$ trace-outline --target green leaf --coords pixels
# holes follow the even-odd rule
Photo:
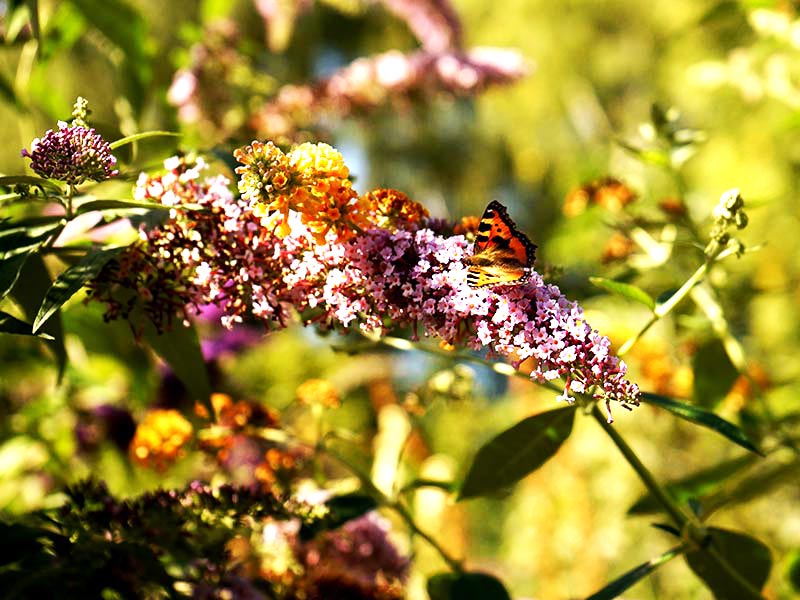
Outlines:
[[[791,461],[770,465],[757,470],[737,482],[733,489],[717,491],[702,499],[708,510],[716,510],[722,506],[727,506],[744,502],[763,496],[773,489],[781,485],[796,482],[800,476],[800,461]]]
[[[800,550],[795,550],[791,555],[789,561],[789,565],[787,569],[786,576],[794,592],[800,594]]]
[[[501,582],[493,576],[485,573],[475,572],[457,573],[440,573],[433,576],[427,582],[427,591],[431,600],[511,600],[511,597]]]
[[[575,405],[538,414],[525,419],[498,435],[479,450],[465,478],[460,491],[459,500],[496,492],[515,483],[539,467],[555,454],[563,442],[571,434],[576,408]]]
[[[38,177],[17,175],[18,176],[0,176],[0,186],[8,187],[18,185],[25,185],[41,187],[45,188],[56,193],[61,193],[62,191],[58,185],[46,179]]]
[[[8,259],[19,254],[28,253],[36,250],[53,236],[58,234],[63,227],[62,218],[57,217],[53,218],[42,218],[43,223],[39,224],[31,222],[27,223],[15,222],[6,227],[7,223],[0,224],[0,260]]]
[[[52,284],[51,278],[42,258],[39,254],[31,253],[28,257],[20,272],[16,285],[12,288],[10,295],[23,310],[28,320],[32,321],[37,313],[45,295]],[[45,342],[55,355],[60,380],[66,365],[67,357],[64,343],[63,326],[60,311],[57,311],[42,328],[42,332],[55,339]]]
[[[5,333],[9,334],[35,336],[47,340],[51,340],[55,339],[51,335],[44,333],[35,334],[32,330],[32,325],[0,310],[0,333]]]
[[[72,4],[77,8],[86,21],[103,33],[109,40],[123,51],[131,62],[142,61],[142,65],[146,65],[145,43],[147,27],[142,15],[127,3],[122,0],[72,0]]]
[[[28,253],[20,253],[10,258],[0,261],[0,300],[4,298],[10,291],[18,279],[20,273],[28,256]]]
[[[448,492],[453,492],[456,488],[454,482],[441,480],[430,479],[426,479],[415,479],[402,487],[399,493],[402,494],[410,492],[421,488],[432,487]]]
[[[139,140],[154,137],[169,136],[180,137],[181,134],[176,132],[162,131],[148,131],[130,135],[111,142],[109,145],[112,150],[116,149],[127,144],[129,144]]]
[[[766,582],[771,569],[772,561],[769,548],[759,540],[738,532],[713,527],[708,529],[708,540],[700,547],[687,553],[685,557],[689,567],[706,585],[712,592],[717,600],[753,600],[762,598],[760,591]]]
[[[657,149],[640,148],[622,139],[615,139],[616,143],[623,149],[632,154],[643,162],[662,167],[666,167],[670,166],[670,159],[664,151]]]
[[[681,479],[666,484],[665,489],[678,503],[685,503],[691,498],[699,498],[720,488],[723,483],[734,474],[755,463],[760,459],[751,453],[737,458],[728,460],[695,472]],[[647,493],[640,497],[628,511],[628,514],[647,514],[661,511],[661,505],[651,494]]]
[[[203,210],[204,206],[197,204],[192,204],[188,203],[175,206],[169,206],[153,202],[145,202],[129,200],[113,199],[90,200],[81,204],[76,209],[75,214],[78,215],[92,211],[113,210],[143,209],[154,210],[166,210],[175,209],[191,211],[192,210]]]
[[[656,305],[655,300],[646,292],[637,286],[601,277],[590,277],[590,282],[600,288],[610,292],[624,297],[644,305],[653,311]]]
[[[303,523],[300,530],[300,539],[305,540],[310,540],[321,532],[338,528],[346,522],[359,517],[378,507],[377,502],[372,497],[361,494],[347,494],[330,498],[325,504],[329,511],[323,517],[310,523]]]
[[[688,421],[710,429],[729,439],[729,440],[750,451],[763,456],[762,452],[750,441],[742,430],[735,425],[711,412],[699,407],[677,401],[667,397],[647,392],[643,392],[640,397],[642,401],[662,408]]]
[[[145,324],[143,329],[142,336],[149,346],[167,363],[178,378],[184,385],[191,396],[205,405],[209,415],[215,414],[210,400],[211,388],[207,368],[202,353],[197,333],[194,326],[186,327],[177,322],[170,331],[158,333],[154,325],[148,319],[141,319]]]
[[[39,16],[38,0],[26,0],[26,4],[29,12],[31,27],[34,36],[40,47],[42,42],[41,37],[40,21]]]
[[[46,321],[88,281],[96,277],[105,265],[125,248],[124,246],[105,249],[88,253],[79,262],[65,270],[55,281],[48,291],[40,307],[33,324],[34,333],[38,331]]]
[[[722,343],[715,338],[699,347],[692,358],[693,382],[693,399],[695,403],[708,408],[716,406],[727,394],[739,376],[739,372],[731,362]]]
[[[616,579],[597,592],[588,597],[586,600],[612,600],[620,595],[639,581],[673,558],[683,553],[683,547],[679,546],[669,550],[661,555],[634,568]]]
[[[9,104],[14,105],[18,110],[20,107],[20,102],[12,84],[4,75],[0,73],[0,97],[4,98]]]

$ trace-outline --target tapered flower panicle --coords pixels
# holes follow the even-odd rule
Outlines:
[[[638,404],[638,388],[626,379],[626,365],[609,352],[610,341],[587,324],[582,309],[534,271],[523,284],[475,288],[467,284],[467,259],[473,254],[472,227],[461,226],[464,235],[446,235],[446,223],[428,218],[426,209],[397,190],[379,189],[357,196],[340,152],[325,144],[302,144],[285,153],[272,143],[255,142],[237,151],[240,199],[231,194],[223,177],[199,179],[202,165],[170,158],[167,173],[157,177],[141,176],[135,197],[173,206],[171,219],[158,228],[142,233],[143,241],[138,251],[143,268],[135,269],[128,254],[116,260],[117,275],[112,262],[98,280],[135,291],[156,324],[168,323],[176,307],[163,299],[168,298],[194,306],[216,304],[227,327],[249,315],[264,322],[267,329],[285,327],[294,313],[305,323],[329,329],[356,328],[383,334],[396,327],[412,327],[416,335],[435,336],[449,343],[508,358],[516,365],[529,358],[534,362],[530,377],[542,382],[564,379],[562,398],[571,402],[578,393],[629,406]],[[159,279],[160,286],[144,285],[143,279],[155,272],[170,272],[176,277]],[[94,296],[109,300],[108,285],[94,285]],[[180,210],[184,204],[200,204],[205,210],[197,212]]]
[[[95,130],[78,125],[69,125],[64,122],[59,122],[57,130],[49,130],[40,138],[33,139],[31,150],[23,149],[21,155],[31,159],[31,168],[41,177],[59,180],[72,185],[77,185],[89,180],[102,181],[118,174],[116,167],[116,158],[112,155],[110,146]]]

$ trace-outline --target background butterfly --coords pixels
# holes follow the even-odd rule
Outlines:
[[[472,287],[494,286],[524,283],[530,276],[537,246],[530,241],[527,236],[518,230],[509,216],[505,207],[497,201],[491,201],[487,207],[481,219],[476,237],[474,254],[467,259],[468,265],[467,284]]]

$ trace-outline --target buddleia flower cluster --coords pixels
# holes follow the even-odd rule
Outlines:
[[[170,271],[174,277],[159,282],[169,288],[137,295],[149,315],[172,311],[184,318],[188,311],[175,305],[178,299],[187,306],[216,305],[226,327],[250,317],[262,321],[267,329],[287,327],[296,313],[304,324],[339,330],[357,329],[378,336],[399,328],[410,328],[416,337],[436,337],[451,345],[477,350],[488,349],[491,355],[509,358],[516,367],[525,359],[533,359],[532,379],[543,382],[564,380],[562,399],[573,402],[576,394],[588,394],[608,402],[615,400],[627,407],[638,404],[638,387],[627,380],[625,364],[611,353],[609,340],[587,324],[582,309],[534,272],[524,284],[476,288],[468,286],[466,260],[474,250],[467,232],[430,217],[424,207],[398,190],[379,189],[357,194],[341,154],[329,145],[304,143],[285,152],[272,143],[255,142],[236,151],[239,196],[231,192],[224,176],[201,178],[202,163],[174,158],[166,162],[167,172],[159,176],[142,175],[135,196],[173,207],[172,217],[159,227],[143,232],[141,246],[133,251],[147,257],[145,270],[126,266],[126,279],[117,275],[127,256],[114,260],[92,285],[95,298],[109,301],[108,287],[142,289],[141,278],[153,267]],[[154,320],[163,324],[173,320],[169,313]],[[112,301],[107,316],[119,316]],[[157,300],[171,291],[171,303]],[[182,210],[198,206],[203,210]]]
[[[31,160],[30,168],[42,177],[58,180],[73,185],[78,185],[89,180],[100,182],[118,174],[116,167],[116,159],[111,152],[110,145],[92,128],[76,124],[70,125],[60,120],[57,130],[49,130],[40,138],[33,139],[30,150],[23,149],[21,155]]]

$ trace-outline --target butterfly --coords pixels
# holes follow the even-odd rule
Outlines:
[[[466,259],[468,265],[467,282],[470,287],[496,286],[525,283],[530,276],[537,246],[530,241],[527,236],[518,230],[509,216],[506,208],[497,201],[492,201],[486,208],[479,224],[476,237],[474,254]]]

